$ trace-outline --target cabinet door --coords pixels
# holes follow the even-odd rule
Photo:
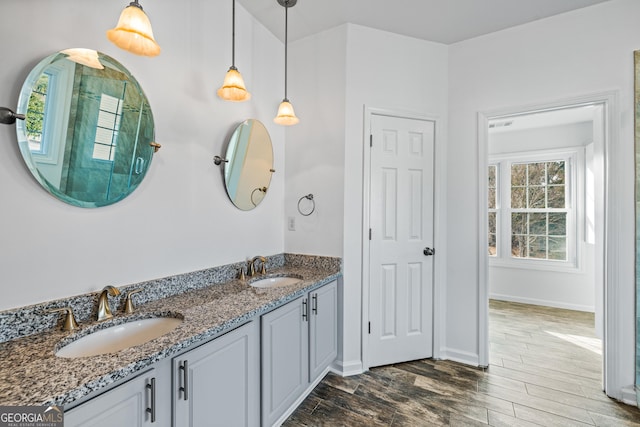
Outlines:
[[[258,322],[252,321],[212,341],[173,359],[174,385],[174,425],[181,427],[219,426],[224,427],[247,426],[259,426],[260,405],[259,372],[260,365],[259,354],[259,335]]]
[[[168,371],[163,377],[157,369],[151,369],[150,371],[92,399],[66,412],[64,416],[64,427],[130,427],[147,426],[152,427],[171,426],[170,409],[168,402],[164,402],[158,393],[169,381]],[[154,420],[152,417],[154,409],[156,411]],[[156,390],[152,390],[155,384]]]
[[[262,426],[271,426],[289,408],[308,386],[308,318],[309,314],[307,297],[301,297],[273,311],[262,316]]]
[[[310,368],[309,377],[309,381],[313,382],[324,370],[328,366],[334,361],[337,356],[337,318],[337,309],[338,295],[337,282],[335,281],[310,293],[310,302],[311,306],[310,321],[310,344],[309,349],[310,353],[309,360]]]

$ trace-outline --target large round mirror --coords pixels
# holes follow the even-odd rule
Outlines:
[[[235,206],[242,210],[250,210],[258,206],[265,196],[269,188],[273,171],[273,152],[271,140],[268,131],[260,121],[253,119],[249,119],[237,126],[230,139],[226,152],[226,162],[224,168],[224,177],[226,189],[229,197]]]
[[[94,50],[77,48],[57,52],[43,59],[29,74],[21,90],[17,112],[26,115],[25,120],[17,122],[17,137],[22,156],[36,180],[50,193],[64,202],[81,207],[97,207],[115,203],[133,192],[143,179],[150,165],[154,149],[154,122],[149,103],[138,83],[125,67],[112,58]]]

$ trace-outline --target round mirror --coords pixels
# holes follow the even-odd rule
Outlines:
[[[258,206],[265,196],[268,190],[273,172],[273,152],[271,140],[268,131],[260,121],[253,119],[248,119],[239,125],[232,134],[226,152],[226,160],[224,168],[224,177],[226,189],[229,197],[235,206],[242,210],[250,210]]]
[[[97,207],[115,203],[133,192],[143,179],[150,165],[154,149],[154,122],[149,103],[138,83],[125,67],[112,58],[94,50],[80,48],[63,50],[43,59],[29,74],[21,90],[17,111],[26,115],[25,121],[17,121],[17,137],[22,156],[36,180],[50,193],[64,202],[81,207]]]

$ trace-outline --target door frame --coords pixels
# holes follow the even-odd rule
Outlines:
[[[434,157],[433,230],[434,247],[436,251],[433,262],[433,299],[432,316],[433,358],[440,358],[441,349],[444,345],[442,341],[444,334],[444,306],[445,300],[444,289],[446,265],[446,249],[445,245],[446,215],[441,214],[445,193],[446,153],[442,142],[444,137],[442,121],[438,116],[394,109],[376,108],[364,105],[363,136],[363,146],[362,231],[361,257],[362,261],[362,297],[361,308],[362,318],[361,343],[363,372],[370,369],[368,321],[369,317],[370,277],[369,273],[370,263],[369,257],[370,247],[369,235],[370,221],[370,174],[371,148],[370,144],[371,126],[371,120],[373,115],[385,116],[433,122],[435,127]]]
[[[621,178],[618,171],[623,162],[618,144],[619,137],[618,114],[618,91],[610,91],[585,96],[560,100],[543,104],[515,107],[478,113],[478,155],[479,159],[478,178],[478,252],[479,256],[478,265],[478,308],[479,366],[489,366],[489,340],[488,327],[489,323],[488,254],[487,250],[488,240],[487,187],[482,184],[488,181],[488,123],[490,119],[547,110],[551,110],[584,105],[598,105],[602,107],[603,130],[602,134],[603,176],[603,210],[604,217],[601,221],[602,247],[600,254],[603,267],[601,279],[603,283],[603,387],[607,395],[618,399],[622,387],[616,374],[621,362],[617,352],[621,338],[621,319],[617,314],[619,310],[620,280],[619,276],[621,248],[617,237],[620,227],[615,212],[622,212],[623,202],[616,185]]]

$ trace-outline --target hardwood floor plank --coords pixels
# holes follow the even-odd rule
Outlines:
[[[490,410],[488,411],[489,421],[489,425],[496,427],[531,427],[538,426],[540,425],[524,420],[515,418],[515,416],[511,416]]]
[[[582,422],[556,414],[547,412],[533,408],[517,404],[514,404],[515,414],[516,412],[516,418],[536,423],[546,427],[578,427],[591,426],[595,425],[592,419],[589,417],[587,422]]]
[[[395,409],[392,405],[375,400],[370,400],[363,396],[349,393],[343,391],[321,382],[312,392],[313,396],[318,398],[322,403],[330,403],[332,406],[341,408],[350,412],[357,414],[378,424],[386,425],[390,425],[393,419]]]

